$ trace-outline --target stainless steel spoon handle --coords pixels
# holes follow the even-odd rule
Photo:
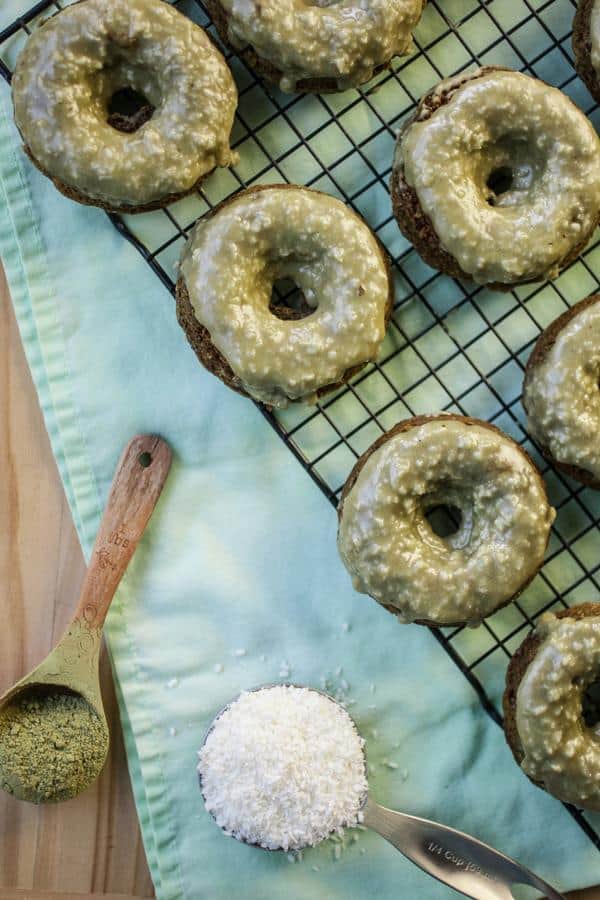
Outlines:
[[[466,834],[449,827],[424,819],[394,811],[380,806],[369,798],[364,809],[364,824],[377,832],[419,867],[437,879],[463,894],[476,900],[510,900],[513,896],[510,885],[521,884],[539,889],[550,900],[566,900],[563,896],[525,867],[491,847]]]

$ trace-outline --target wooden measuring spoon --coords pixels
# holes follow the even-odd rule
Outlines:
[[[0,784],[21,799],[43,802],[66,799],[88,786],[84,785],[77,791],[66,796],[59,789],[56,796],[37,797],[19,777],[2,770],[2,743],[5,732],[2,727],[2,720],[8,709],[26,696],[46,697],[54,692],[80,696],[93,709],[101,723],[106,737],[106,750],[91,783],[102,769],[108,750],[108,728],[100,690],[99,665],[103,625],[111,602],[159,498],[171,465],[171,450],[164,440],[154,435],[141,435],[132,439],[125,449],[117,468],[74,616],[60,642],[43,662],[0,697]]]

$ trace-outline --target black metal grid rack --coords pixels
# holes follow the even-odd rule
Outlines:
[[[570,33],[576,3],[570,0],[430,0],[415,35],[416,53],[399,60],[364,88],[334,95],[312,96],[285,95],[261,82],[234,54],[226,54],[239,86],[240,100],[232,139],[241,161],[231,170],[219,170],[193,195],[164,210],[138,216],[109,216],[117,230],[134,245],[171,293],[180,250],[195,220],[240,188],[259,183],[296,182],[336,194],[368,221],[393,258],[396,289],[394,312],[380,357],[349,383],[313,408],[299,405],[278,413],[258,408],[334,506],[354,461],[379,435],[406,416],[447,410],[491,420],[527,448],[542,470],[558,514],[543,570],[518,601],[486,620],[479,629],[457,628],[431,629],[434,635],[475,689],[487,713],[500,725],[499,704],[507,661],[542,612],[600,598],[600,561],[598,534],[600,495],[575,484],[544,462],[528,434],[520,401],[524,363],[540,331],[564,310],[600,287],[600,242],[597,236],[580,258],[554,282],[518,288],[506,295],[444,277],[427,267],[401,235],[391,215],[388,187],[396,131],[424,92],[442,78],[480,64],[502,64],[530,73],[564,90],[599,126],[600,112],[573,69]],[[0,34],[0,72],[9,82],[14,61],[30,30],[70,0],[41,0]],[[600,817],[567,808],[599,850]],[[176,0],[177,7],[214,33],[201,0]]]

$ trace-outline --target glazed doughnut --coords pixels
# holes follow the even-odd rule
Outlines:
[[[600,810],[600,747],[597,729],[588,725],[584,719],[585,691],[596,680],[600,669],[600,604],[587,603],[556,613],[547,613],[541,616],[535,629],[525,640],[513,657],[508,668],[504,701],[504,725],[506,737],[517,762],[530,780],[559,799],[592,810]]]
[[[528,416],[528,427],[531,434],[539,443],[545,456],[558,468],[577,480],[594,488],[600,488],[600,388],[600,294],[595,294],[572,307],[551,324],[540,336],[529,359],[526,369],[523,392],[523,405]]]
[[[397,142],[391,185],[394,212],[401,230],[428,264],[455,277],[504,288],[531,281],[554,277],[583,250],[600,217],[600,140],[591,123],[565,94],[534,78],[510,70],[488,67],[444,81],[422,99],[415,115],[404,127]]]
[[[287,92],[321,92],[345,90],[368,81],[397,55],[404,55],[412,51],[412,35],[427,0],[370,0],[366,3],[355,0],[339,0],[333,3],[320,0],[206,0],[206,5],[223,41],[237,52],[249,66]]]
[[[182,253],[177,291],[178,318],[200,361],[230,387],[267,405],[282,407],[293,401],[315,402],[319,395],[338,386],[376,356],[383,339],[391,308],[393,288],[387,255],[367,225],[340,201],[323,193],[291,185],[279,185],[243,190],[196,224]],[[294,281],[304,297],[305,317],[277,314],[270,304],[274,282],[285,277]]]
[[[368,594],[404,622],[439,625],[476,624],[516,597],[536,574],[543,560],[555,511],[549,506],[543,481],[533,462],[519,445],[488,422],[454,415],[440,415],[406,420],[381,437],[358,461],[344,487],[339,506],[338,549],[356,590]],[[454,507],[461,513],[455,533],[440,538],[428,521],[427,513],[439,506]]]
[[[229,139],[237,102],[236,85],[222,56],[202,29],[163,0],[82,0],[51,17],[31,35],[17,62],[12,84],[15,119],[30,158],[69,198],[113,211],[140,212],[161,206],[194,190],[212,169],[232,162]],[[111,98],[127,89],[146,99],[145,113],[129,126],[129,133],[118,129],[119,117],[110,117]]]

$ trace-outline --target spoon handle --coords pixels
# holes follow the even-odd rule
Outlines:
[[[140,435],[133,438],[125,448],[114,476],[108,500],[99,529],[73,621],[80,620],[92,629],[101,628],[118,585],[122,578],[158,500],[170,468],[172,454],[168,444],[157,435]]]
[[[476,900],[510,900],[513,896],[510,887],[517,884],[528,885],[538,889],[550,900],[566,900],[563,896],[525,867],[491,847],[464,833],[443,825],[424,819],[387,809],[368,799],[364,811],[364,824],[376,831],[419,867],[435,878],[463,894]]]

